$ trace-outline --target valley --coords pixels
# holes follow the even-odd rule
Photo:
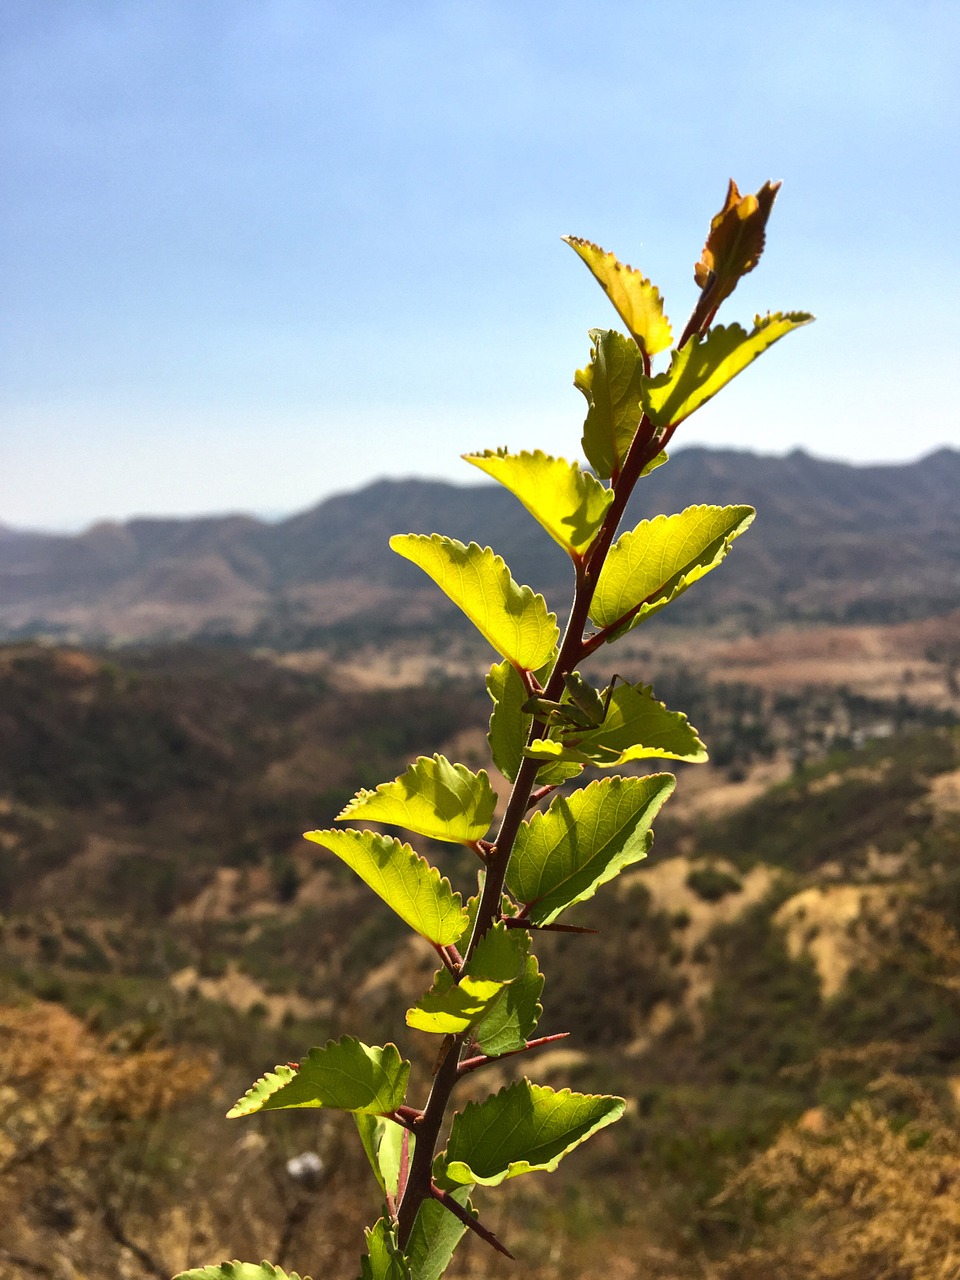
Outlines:
[[[364,1172],[337,1117],[289,1115],[226,1123],[222,1113],[261,1071],[349,1030],[372,1044],[400,1034],[422,1089],[430,1074],[429,1043],[402,1026],[410,996],[430,982],[435,961],[348,873],[301,840],[300,831],[329,823],[354,791],[398,774],[413,755],[439,750],[478,769],[486,762],[483,657],[458,645],[422,660],[405,638],[377,658],[332,647],[297,652],[190,646],[97,650],[19,643],[0,649],[0,997],[21,1048],[0,1106],[0,1207],[18,1226],[3,1265],[18,1279],[42,1274],[48,1258],[111,1256],[111,1276],[161,1275],[206,1255],[267,1255],[340,1274],[372,1203]],[[783,1231],[733,1188],[758,1159],[774,1159],[779,1134],[843,1127],[850,1108],[891,1072],[925,1097],[949,1135],[953,1094],[960,1094],[960,1011],[953,993],[960,950],[960,705],[956,692],[957,614],[889,625],[790,627],[755,636],[664,627],[623,648],[631,679],[652,678],[658,696],[685,709],[712,749],[713,764],[683,767],[649,860],[578,912],[595,936],[545,935],[536,950],[547,977],[543,1031],[576,1030],[529,1065],[538,1080],[585,1090],[628,1089],[629,1118],[562,1172],[518,1194],[496,1225],[537,1279],[578,1274],[601,1230],[624,1277],[731,1275],[784,1247]],[[118,1100],[108,1131],[98,1111],[61,1117],[47,1096],[56,1070],[169,1081]],[[422,850],[466,893],[476,874],[459,853],[421,842]],[[564,1264],[532,1260],[537,1225],[548,1222],[565,1236]],[[304,1150],[319,1154],[326,1172],[315,1187],[293,1179],[287,1163]],[[826,1229],[800,1198],[791,1231]],[[457,1276],[487,1274],[471,1242]],[[908,1121],[918,1101],[889,1103]]]

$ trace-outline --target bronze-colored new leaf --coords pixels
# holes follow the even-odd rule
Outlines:
[[[683,345],[694,333],[703,331],[711,322],[720,304],[732,293],[741,277],[750,272],[756,266],[764,247],[766,224],[781,183],[767,181],[756,194],[741,195],[736,183],[731,178],[724,206],[714,217],[699,261],[694,268],[694,277],[703,294],[679,345]]]

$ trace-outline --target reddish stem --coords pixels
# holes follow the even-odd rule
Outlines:
[[[531,793],[528,802],[528,809],[534,806],[557,789],[555,785],[546,784],[536,789]]]
[[[442,1190],[431,1180],[429,1195],[440,1203],[469,1228],[499,1252],[512,1260],[516,1260],[514,1255],[502,1244],[490,1230],[482,1225],[465,1207],[460,1205],[448,1192]]]
[[[614,496],[597,536],[585,557],[575,562],[576,584],[574,599],[555,666],[542,693],[546,701],[559,700],[566,676],[576,669],[584,654],[584,633],[600,571],[612,543],[629,498],[645,466],[659,453],[670,432],[661,433],[645,414],[640,423],[621,470],[613,483]],[[417,1132],[417,1139],[406,1187],[398,1212],[398,1233],[400,1249],[406,1248],[421,1202],[433,1193],[432,1165],[449,1099],[459,1077],[458,1062],[466,1036],[449,1037],[441,1052],[430,1093]],[[468,963],[482,937],[502,915],[502,897],[508,862],[534,790],[540,762],[523,757],[494,846],[489,852],[483,889],[464,963]],[[533,717],[528,743],[539,736],[539,721]],[[528,689],[532,673],[520,673]]]
[[[521,1048],[498,1055],[479,1055],[461,1061],[458,1069],[461,1076],[488,1064],[512,1056],[528,1052],[547,1044],[556,1042],[568,1037],[570,1033],[564,1032],[537,1038],[529,1041]]]

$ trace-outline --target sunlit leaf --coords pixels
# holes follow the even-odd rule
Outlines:
[[[365,1229],[365,1233],[368,1253],[361,1261],[361,1280],[413,1280],[408,1260],[400,1250],[397,1242],[395,1226],[385,1218],[381,1218],[372,1229]]]
[[[747,506],[716,507],[703,505],[688,508],[681,513],[641,522],[634,530],[621,536],[611,549],[602,568],[590,611],[593,622],[600,628],[615,628],[610,638],[614,638],[665,606],[721,563],[734,539],[747,529],[755,516],[755,509]]]
[[[498,923],[491,927],[480,941],[465,971],[456,984],[448,969],[439,970],[432,987],[406,1015],[407,1024],[413,1028],[435,1034],[461,1034],[477,1024],[500,998],[506,987],[522,974],[529,946],[529,938],[524,930],[510,930]]]
[[[587,399],[588,409],[583,430],[582,444],[585,455],[599,477],[607,479],[618,475],[643,415],[642,390],[644,380],[642,359],[636,344],[614,330],[591,330],[591,364],[575,373],[574,384]]]
[[[485,771],[475,774],[461,764],[453,764],[437,753],[432,757],[420,757],[395,781],[382,784],[373,791],[364,789],[337,815],[337,821],[360,819],[400,826],[436,840],[467,843],[480,839],[486,834],[494,815],[496,797]]]
[[[281,1065],[258,1080],[227,1114],[229,1118],[242,1117],[262,1110],[326,1107],[346,1111],[385,1115],[403,1104],[411,1063],[401,1059],[397,1046],[371,1047],[350,1036],[344,1036],[338,1041],[331,1041],[324,1047],[311,1049],[296,1069],[288,1065]]]
[[[413,1132],[394,1121],[375,1114],[354,1111],[353,1116],[365,1152],[382,1191],[390,1194],[395,1200],[398,1194],[398,1185],[402,1146],[405,1136],[408,1146],[408,1159],[412,1158],[415,1145],[415,1136]]]
[[[544,976],[540,971],[535,957],[531,955],[527,959],[522,974],[504,990],[502,996],[474,1026],[474,1035],[481,1051],[492,1057],[522,1049],[537,1026],[542,1012],[540,1001],[544,984]]]
[[[294,1272],[289,1273],[265,1261],[258,1264],[233,1261],[180,1272],[173,1280],[301,1280],[300,1276]],[[302,1280],[310,1280],[310,1276],[304,1276]]]
[[[533,758],[548,761],[578,761],[608,768],[643,759],[673,759],[699,764],[707,759],[706,748],[684,714],[670,711],[654,697],[651,686],[618,684],[611,695],[606,717],[599,728],[568,732],[559,739],[536,739],[524,751]]]
[[[537,670],[552,658],[559,636],[555,615],[548,612],[544,599],[529,588],[515,584],[502,558],[488,548],[480,548],[475,542],[466,546],[458,541],[438,535],[396,535],[389,540],[391,548],[423,569],[469,618],[494,649],[520,669]]]
[[[304,837],[328,849],[354,870],[410,927],[436,945],[449,945],[462,934],[466,916],[459,894],[452,891],[448,880],[410,847],[393,838],[368,831],[330,829],[307,832]]]
[[[453,1183],[495,1185],[530,1171],[553,1171],[563,1157],[599,1129],[617,1120],[623,1113],[625,1101],[615,1097],[578,1094],[566,1089],[559,1093],[523,1079],[479,1103],[468,1103],[462,1112],[455,1115],[447,1148],[435,1161],[435,1170]]]
[[[652,836],[651,823],[675,787],[675,778],[667,773],[640,778],[616,777],[596,781],[567,797],[557,796],[545,813],[535,813],[519,830],[507,874],[507,888],[524,907],[533,924],[551,924],[567,907],[592,897],[600,886],[646,856]]]
[[[596,536],[613,496],[613,492],[576,464],[537,451],[511,454],[502,451],[463,455],[466,460],[495,479],[517,497],[530,513],[569,554],[578,555],[587,550]]]
[[[487,677],[487,688],[493,703],[488,739],[494,764],[509,781],[514,782],[523,758],[523,746],[528,734],[532,716],[521,710],[529,695],[515,669],[507,660],[492,667]],[[537,775],[537,785],[554,785],[578,775],[582,770],[582,765],[570,762],[542,768]]]
[[[663,303],[658,289],[635,268],[619,262],[613,254],[588,241],[567,235],[565,240],[585,263],[606,293],[638,344],[651,356],[669,347],[672,340],[670,325],[663,312]]]
[[[443,1275],[456,1247],[467,1228],[457,1217],[435,1199],[428,1198],[420,1206],[406,1249],[406,1255],[414,1280],[438,1280]],[[469,1200],[471,1185],[454,1188],[450,1193],[453,1199],[476,1217]]]
[[[739,325],[713,327],[704,337],[696,336],[674,353],[668,371],[644,383],[643,406],[650,419],[660,427],[681,422],[698,409],[769,347],[788,333],[812,321],[813,317],[806,313],[796,312],[756,317],[754,328],[749,334]]]

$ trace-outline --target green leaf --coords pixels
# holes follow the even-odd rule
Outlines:
[[[493,703],[488,740],[494,764],[509,781],[514,782],[523,758],[523,745],[527,738],[532,716],[523,712],[522,707],[529,696],[518,673],[508,661],[492,666],[486,680],[487,688]],[[582,772],[582,765],[570,762],[561,762],[541,768],[537,776],[538,785],[555,785],[576,776]]]
[[[511,930],[498,921],[490,927],[480,940],[466,970],[467,976],[502,982],[511,982],[519,976],[523,968],[528,954],[530,942],[529,935],[523,930]]]
[[[471,843],[485,836],[493,817],[497,799],[485,771],[475,774],[461,764],[453,764],[438,753],[431,758],[421,756],[395,781],[379,785],[375,791],[362,789],[337,816],[337,821],[360,819],[396,825],[440,841]]]
[[[386,1191],[386,1185],[379,1159],[379,1148],[385,1132],[387,1121],[381,1117],[365,1113],[353,1113],[362,1146],[382,1191]]]
[[[434,1034],[461,1034],[477,1024],[500,998],[504,991],[522,972],[529,947],[529,937],[524,930],[510,930],[500,922],[490,928],[481,940],[464,973],[456,983],[447,968],[438,972],[432,987],[406,1015],[407,1026]]]
[[[289,1273],[265,1261],[259,1264],[232,1261],[177,1273],[173,1280],[302,1280],[297,1273]],[[311,1280],[306,1275],[303,1280]]]
[[[538,450],[514,455],[501,451],[464,455],[465,460],[491,476],[517,497],[530,513],[571,556],[578,556],[587,550],[594,540],[613,497],[613,492],[575,462],[548,456]]]
[[[412,1280],[409,1264],[398,1245],[394,1226],[384,1218],[380,1218],[372,1229],[365,1229],[368,1253],[361,1261],[361,1280]]]
[[[403,1104],[411,1064],[401,1059],[397,1046],[371,1047],[350,1036],[344,1036],[338,1041],[331,1041],[324,1047],[312,1047],[297,1069],[285,1065],[259,1079],[227,1114],[228,1118],[242,1117],[262,1110],[325,1107],[347,1111],[387,1115]]]
[[[393,838],[369,831],[339,830],[307,831],[305,838],[327,848],[354,870],[410,927],[436,945],[449,945],[462,934],[466,916],[459,894],[452,891],[449,881],[409,846]]]
[[[566,1089],[560,1092],[522,1080],[479,1103],[468,1103],[463,1112],[455,1114],[447,1150],[436,1158],[435,1171],[452,1182],[465,1185],[473,1182],[492,1187],[511,1177],[538,1170],[553,1171],[564,1156],[601,1128],[619,1119],[626,1105],[622,1098],[578,1094]]]
[[[443,1275],[457,1245],[467,1229],[465,1225],[439,1202],[431,1198],[424,1201],[419,1210],[407,1246],[406,1253],[413,1280],[438,1280]],[[470,1186],[458,1187],[450,1192],[452,1198],[476,1216],[469,1201]]]
[[[399,1169],[404,1135],[408,1136],[408,1159],[412,1157],[415,1146],[415,1137],[413,1133],[396,1122],[375,1114],[354,1112],[353,1116],[366,1154],[382,1191],[396,1199],[398,1194]]]
[[[755,327],[749,334],[739,325],[714,327],[705,337],[695,336],[673,355],[670,367],[666,372],[646,382],[643,391],[643,407],[652,421],[662,427],[681,422],[699,408],[782,336],[812,321],[813,317],[807,313],[796,312],[755,317]]]
[[[423,569],[467,616],[494,649],[520,669],[537,670],[553,658],[559,636],[555,615],[548,612],[544,599],[529,588],[515,584],[502,558],[488,548],[481,548],[475,543],[466,546],[460,542],[437,534],[421,535],[396,535],[389,540],[391,548]]]
[[[534,814],[519,830],[507,873],[507,888],[523,904],[533,925],[551,924],[567,907],[592,897],[598,888],[646,856],[652,837],[651,824],[676,785],[672,774],[656,774],[641,778],[615,777],[596,781],[567,797],[557,796],[546,812]]]
[[[582,439],[584,453],[598,475],[605,480],[618,475],[643,415],[642,392],[644,377],[642,358],[636,345],[623,335],[611,330],[591,330],[592,349],[590,365],[576,372],[573,384],[584,394],[588,404]]]
[[[670,711],[654,697],[651,686],[617,685],[611,696],[605,721],[598,729],[566,731],[561,739],[536,740],[524,751],[532,757],[544,760],[577,761],[607,768],[621,766],[632,761],[651,758],[684,760],[689,763],[702,763],[708,758],[705,746],[683,713]]]
[[[670,347],[672,339],[670,324],[663,313],[663,303],[657,288],[637,270],[619,262],[613,254],[588,241],[567,235],[564,240],[577,252],[606,293],[638,344],[651,356]]]
[[[474,1035],[482,1053],[494,1057],[522,1049],[537,1026],[542,1012],[540,1001],[545,978],[540,971],[536,957],[530,955],[527,959],[522,974],[504,990],[502,996],[474,1026]]]
[[[503,991],[506,983],[489,980],[464,978],[456,985],[448,970],[442,969],[437,973],[433,986],[406,1014],[406,1024],[416,1030],[442,1035],[463,1033],[479,1020]]]
[[[669,455],[664,449],[653,457],[643,468],[640,473],[641,478],[649,475],[656,469],[666,463],[669,459]]]
[[[615,628],[608,639],[614,639],[664,607],[721,563],[734,540],[748,528],[756,514],[754,508],[747,506],[722,507],[702,505],[689,507],[681,513],[641,522],[634,530],[621,536],[611,548],[602,568],[590,611],[591,620],[600,628]]]
[[[394,1121],[378,1117],[378,1123],[383,1125],[383,1133],[378,1146],[377,1153],[379,1167],[384,1180],[384,1187],[396,1202],[399,1194],[399,1181],[400,1167],[403,1156],[403,1146],[406,1139],[408,1161],[412,1159],[415,1147],[415,1135],[411,1130]]]
[[[529,696],[519,675],[511,663],[506,660],[492,666],[486,679],[486,686],[493,703],[488,739],[492,759],[501,774],[511,782],[515,781],[523,756],[522,749],[528,730],[531,717],[524,714],[521,708]]]

